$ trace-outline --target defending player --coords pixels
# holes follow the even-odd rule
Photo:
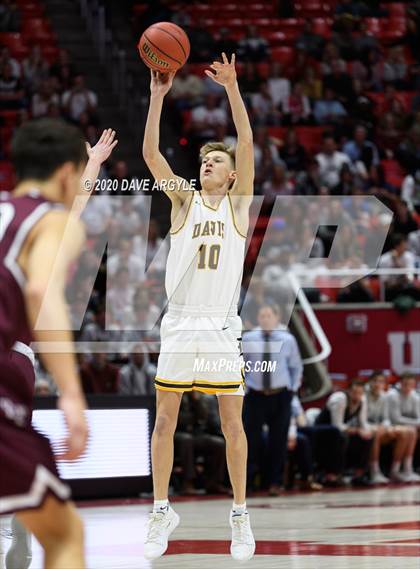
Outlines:
[[[156,421],[152,438],[152,458],[155,507],[150,517],[144,555],[152,560],[166,552],[169,536],[179,523],[179,517],[168,504],[168,486],[173,463],[173,441],[182,393],[193,390],[217,394],[222,427],[226,442],[227,463],[235,500],[229,517],[232,530],[231,555],[239,561],[253,557],[255,544],[245,504],[247,443],[242,423],[242,409],[244,392],[241,345],[242,323],[237,310],[249,220],[249,207],[252,201],[254,172],[253,137],[248,115],[237,85],[234,54],[230,62],[223,52],[223,63],[215,61],[206,75],[225,87],[237,133],[236,152],[221,143],[206,144],[201,150],[200,191],[183,191],[182,186],[188,183],[175,174],[159,150],[159,125],[164,97],[171,87],[174,74],[159,74],[152,71],[150,104],[143,145],[143,156],[156,181],[177,180],[182,184],[180,190],[164,191],[171,200],[171,246],[167,262],[165,283],[169,304],[161,324],[161,347],[155,384],[157,391]],[[225,370],[193,372],[196,358],[212,363],[227,362]]]
[[[33,384],[33,367],[29,357],[30,352],[20,351],[24,359],[16,362],[16,339],[28,344],[31,340],[72,342],[64,294],[65,279],[70,262],[78,255],[84,240],[84,233],[77,215],[70,214],[75,196],[81,193],[80,178],[95,180],[101,163],[113,151],[115,133],[110,129],[104,132],[98,144],[92,149],[88,146],[89,161],[86,166],[86,147],[79,131],[60,121],[45,119],[28,123],[19,129],[12,143],[12,153],[19,182],[13,194],[0,201],[0,458],[3,472],[0,493],[0,513],[19,511],[18,518],[28,530],[32,531],[45,550],[45,566],[53,568],[84,567],[82,524],[73,506],[68,502],[69,490],[59,479],[51,449],[47,440],[31,427]],[[73,353],[53,354],[45,353],[43,357],[44,363],[60,389],[59,407],[63,410],[69,432],[64,458],[70,460],[78,457],[84,450],[87,438],[87,428],[83,412],[85,405]],[[54,265],[57,286],[46,295],[51,273]],[[42,305],[43,330],[36,330],[35,325]],[[71,238],[63,239],[65,229]]]

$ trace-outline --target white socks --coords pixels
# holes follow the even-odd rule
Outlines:
[[[167,513],[169,509],[169,504],[168,499],[164,499],[166,500],[156,500],[154,501],[153,510],[154,513],[162,512],[163,513]]]
[[[398,474],[400,470],[401,464],[401,462],[399,461],[395,462],[393,462],[392,465],[391,470],[391,474]]]
[[[241,515],[245,513],[247,513],[246,506],[246,502],[240,505],[233,503],[232,507],[232,511],[233,515]]]

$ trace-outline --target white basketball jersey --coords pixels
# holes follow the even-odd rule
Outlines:
[[[200,306],[231,309],[237,309],[243,272],[246,236],[240,234],[235,225],[234,212],[229,194],[222,199],[217,208],[206,204],[201,193],[195,190],[183,225],[176,231],[171,233],[171,244],[167,262],[165,284],[167,296],[170,303],[195,307],[199,310]]]

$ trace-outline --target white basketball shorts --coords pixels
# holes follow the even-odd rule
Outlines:
[[[180,392],[196,390],[201,392],[219,395],[226,394],[244,395],[244,362],[242,350],[242,322],[240,316],[235,312],[222,309],[210,309],[203,305],[199,310],[170,303],[161,323],[161,345],[155,382],[155,388],[162,390]]]

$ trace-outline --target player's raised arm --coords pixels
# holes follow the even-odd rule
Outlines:
[[[143,144],[143,157],[154,178],[158,182],[173,180],[178,181],[180,189],[168,190],[162,189],[172,202],[177,201],[181,203],[188,197],[189,193],[185,189],[188,184],[182,177],[176,175],[159,149],[159,136],[160,122],[163,103],[164,98],[170,89],[175,73],[161,73],[151,70],[151,79],[150,88],[151,92],[149,110],[146,123]]]
[[[86,206],[90,196],[93,190],[102,164],[108,159],[118,142],[115,138],[116,132],[112,129],[105,129],[102,134],[98,142],[92,148],[89,143],[86,143],[88,158],[86,166],[81,178],[81,185],[77,202],[77,208],[73,207],[72,213],[78,216],[80,216]]]
[[[237,133],[236,160],[236,181],[229,194],[253,196],[254,168],[254,158],[253,135],[247,111],[241,95],[237,81],[235,66],[235,54],[232,55],[230,63],[224,52],[222,56],[223,63],[216,61],[210,66],[214,73],[206,69],[205,73],[216,82],[224,86],[228,97],[231,108],[233,120]]]
[[[66,276],[69,264],[78,256],[84,241],[84,231],[81,222],[68,212],[55,211],[47,214],[37,225],[25,264],[27,279],[24,294],[29,321],[36,341],[41,342],[63,342],[70,346],[73,340],[65,295]],[[65,353],[42,353],[43,362],[57,384],[60,392],[59,406],[64,412],[69,431],[68,448],[65,459],[74,459],[82,453],[85,447],[87,438],[87,427],[84,415],[85,401],[81,386],[74,353],[64,350]],[[44,329],[37,329],[37,322],[42,307],[41,327]],[[51,275],[54,280],[53,286],[49,286]]]

